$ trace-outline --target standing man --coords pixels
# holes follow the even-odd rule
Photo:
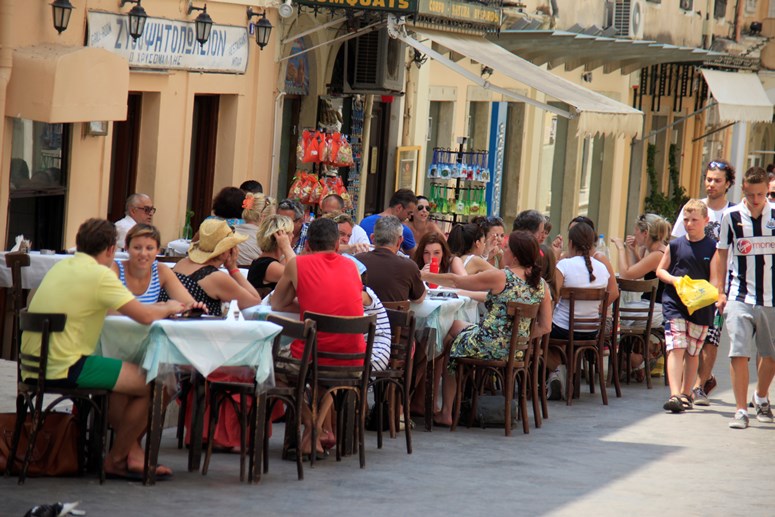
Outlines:
[[[153,216],[156,210],[151,199],[148,195],[141,193],[134,193],[128,197],[126,202],[125,217],[115,223],[116,230],[118,235],[116,243],[117,247],[123,250],[125,247],[125,238],[128,231],[138,223],[152,225]]]
[[[416,211],[417,203],[417,198],[411,189],[400,189],[393,194],[390,200],[388,209],[379,214],[375,214],[365,218],[361,221],[360,225],[368,236],[374,233],[375,222],[382,217],[387,216],[395,216],[403,223],[410,218],[412,214]],[[411,256],[416,245],[412,231],[406,224],[403,224],[403,241],[400,247],[404,253]]]
[[[768,423],[773,422],[773,415],[767,396],[768,390],[775,373],[775,330],[771,327],[775,318],[775,290],[773,286],[775,259],[775,208],[767,202],[768,180],[765,170],[759,167],[752,167],[745,173],[742,185],[743,201],[726,211],[722,218],[717,253],[712,264],[714,285],[719,289],[718,312],[726,315],[726,324],[730,338],[731,378],[737,411],[729,424],[729,428],[744,429],[748,427],[747,393],[749,381],[748,363],[753,351],[753,342],[761,358],[757,371],[758,380],[753,399],[758,421]]]
[[[727,194],[735,181],[735,170],[726,160],[716,159],[708,163],[704,179],[704,184],[707,197],[701,200],[707,205],[709,221],[705,229],[706,235],[718,242],[722,217],[725,210],[734,205],[727,199]],[[717,383],[712,371],[716,358],[720,339],[721,329],[711,325],[708,331],[705,343],[700,353],[698,373],[692,395],[696,406],[710,406],[708,395]],[[683,219],[683,207],[676,220],[672,233],[672,238],[678,238],[686,235]]]

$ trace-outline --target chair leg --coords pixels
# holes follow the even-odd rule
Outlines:
[[[385,390],[385,386],[378,382],[374,389],[375,409],[377,417],[377,443],[378,449],[381,449],[383,444],[383,409],[386,395]]]
[[[178,441],[177,446],[179,450],[183,448],[185,433],[185,419],[188,403],[188,395],[191,385],[189,379],[180,379],[181,389],[178,396],[180,402],[176,435]]]
[[[359,456],[360,468],[364,469],[366,464],[365,451],[365,421],[366,411],[368,407],[367,400],[367,390],[362,390],[357,393],[357,414],[358,434]]]
[[[503,393],[505,402],[504,421],[504,426],[505,436],[511,436],[511,423],[512,419],[511,412],[511,403],[513,399],[515,385],[515,381],[513,372],[507,370],[504,380]]]
[[[26,480],[27,472],[32,455],[38,432],[44,422],[46,415],[36,407],[32,417],[32,424],[27,445],[27,447],[23,461],[22,468],[19,477],[18,484],[23,485]]]
[[[11,474],[12,469],[17,457],[17,451],[22,431],[26,420],[28,405],[26,397],[21,393],[17,395],[16,406],[16,420],[12,437],[11,445],[4,475],[7,477]]]
[[[453,413],[452,424],[450,428],[451,431],[455,431],[459,422],[461,411],[465,372],[465,366],[459,363],[458,363],[456,371],[456,393],[453,408]]]
[[[433,427],[433,417],[435,410],[434,400],[435,400],[434,394],[437,387],[436,387],[434,382],[435,372],[434,360],[429,357],[426,365],[425,384],[425,426],[427,432],[431,432]]]
[[[239,417],[240,421],[240,481],[244,482],[245,478],[246,458],[247,419],[247,405],[248,397],[247,393],[243,392],[240,395],[240,401],[239,405],[240,409],[240,413]]]
[[[609,351],[609,371],[614,385],[617,398],[621,398],[622,394],[619,376],[619,353],[617,344],[612,341]]]
[[[527,370],[523,369],[520,376],[521,380],[518,387],[519,405],[520,413],[523,424],[523,434],[529,434],[529,421],[527,411],[527,383],[528,379]]]
[[[605,383],[605,376],[603,366],[603,357],[601,351],[595,351],[595,357],[598,371],[598,375],[600,384],[600,389],[604,405],[608,405],[608,400],[607,391]]]
[[[403,402],[404,429],[406,442],[407,454],[412,454],[412,424],[410,412],[410,401],[409,386],[405,383],[401,389],[401,399]]]
[[[272,415],[274,407],[277,402],[274,399],[271,403],[265,397],[264,401],[265,407],[262,417],[263,435],[264,437],[261,444],[263,451],[263,463],[262,468],[264,473],[268,473],[269,433],[270,419],[269,415]],[[296,417],[295,408],[293,414],[294,420],[289,420],[288,411],[286,408],[286,421],[283,445],[281,455],[282,459],[286,459],[287,456],[288,442],[291,430],[288,429],[292,423],[295,427]],[[301,443],[301,437],[297,435],[297,443]]]
[[[566,405],[572,405],[572,399],[574,394],[575,374],[576,358],[571,349],[566,357]]]
[[[102,397],[100,412],[101,426],[99,440],[99,451],[98,458],[99,466],[98,464],[100,484],[104,484],[106,476],[104,465],[107,452],[106,449],[106,445],[108,429],[108,415],[110,394]]]

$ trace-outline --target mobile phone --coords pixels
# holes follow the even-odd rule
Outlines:
[[[204,310],[200,308],[191,308],[191,309],[184,311],[181,315],[182,318],[186,318],[191,319],[201,318],[204,313]]]

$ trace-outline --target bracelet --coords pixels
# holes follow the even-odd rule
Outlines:
[[[234,268],[234,269],[229,270],[229,274],[232,275],[236,274],[234,273],[239,273],[239,269],[238,268]]]

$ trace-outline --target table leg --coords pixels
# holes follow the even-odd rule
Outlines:
[[[158,456],[160,445],[163,424],[162,413],[163,383],[155,381],[151,381],[151,404],[149,408],[148,421],[148,428],[146,441],[143,484],[147,486],[151,486],[155,485],[156,477],[156,470],[158,463]]]
[[[435,412],[435,392],[436,388],[435,383],[435,344],[436,336],[435,329],[430,329],[426,336],[426,352],[427,362],[426,366],[425,407],[425,428],[427,432],[431,432],[433,425],[433,416]]]
[[[200,469],[202,452],[203,432],[204,416],[206,401],[206,382],[197,372],[193,372],[191,379],[191,392],[192,394],[191,407],[190,434],[188,472],[198,471]],[[212,438],[213,430],[210,430],[210,438]]]

